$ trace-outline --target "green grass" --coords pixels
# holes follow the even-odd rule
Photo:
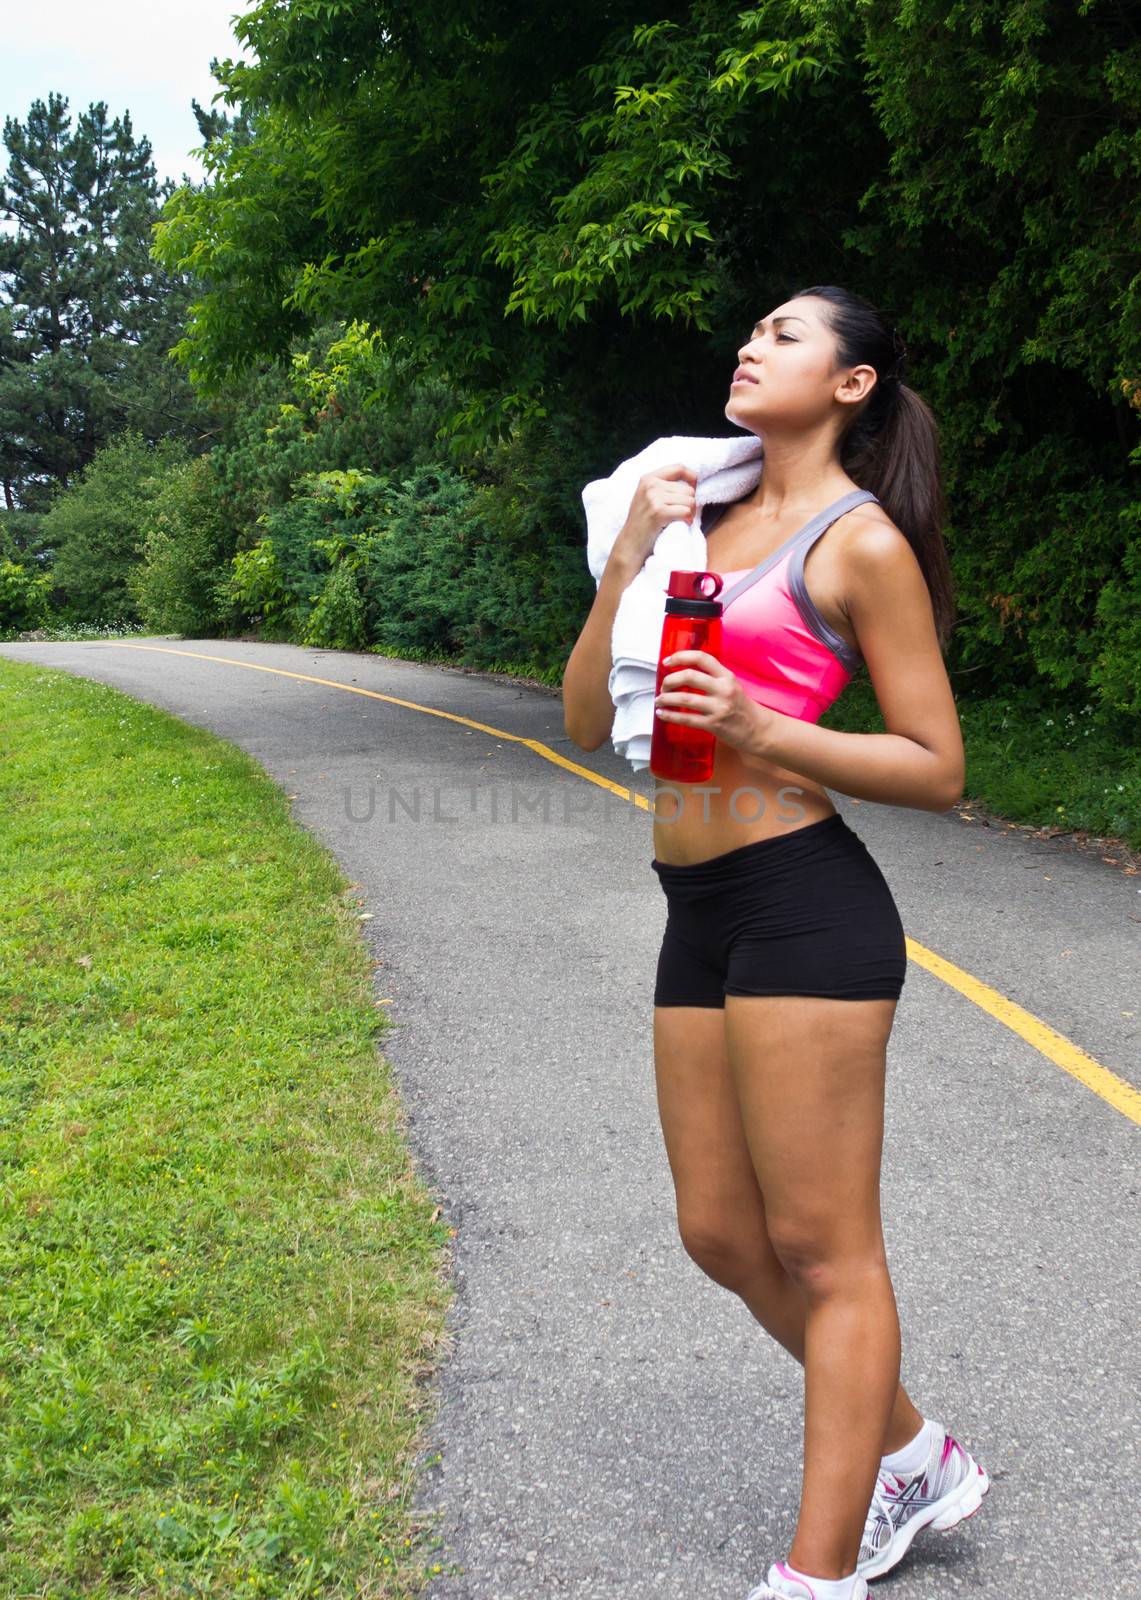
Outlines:
[[[111,689],[37,666],[0,660],[0,825],[5,871],[0,926],[0,1586],[4,1597],[415,1595],[439,1560],[435,1528],[411,1509],[415,1463],[433,1402],[430,1378],[444,1351],[452,1233],[412,1163],[391,1070],[379,1048],[387,1023],[360,930],[360,897],[325,850],[291,820],[287,798],[243,752]]]
[[[1053,703],[1048,696],[1026,693],[1023,698],[957,699],[967,763],[964,799],[1014,822],[1124,840],[1131,849],[1141,849],[1141,746],[1135,725],[1126,718],[1098,717],[1092,705]],[[867,677],[854,680],[820,722],[824,725],[848,731],[882,731],[884,723]]]

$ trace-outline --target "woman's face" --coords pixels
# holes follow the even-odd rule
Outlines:
[[[836,367],[836,337],[822,317],[824,302],[808,296],[784,302],[758,323],[738,352],[739,366],[732,378],[724,415],[747,430],[758,433],[775,424],[802,427],[811,426],[833,414],[837,401],[848,403],[864,398],[876,378],[873,367],[864,366],[841,370]]]

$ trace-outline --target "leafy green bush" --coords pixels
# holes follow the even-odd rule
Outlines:
[[[148,508],[142,564],[128,573],[127,586],[146,628],[196,637],[224,631],[235,612],[224,577],[234,543],[226,524],[210,459],[202,457],[170,467]]]
[[[395,487],[377,487],[369,517],[370,525],[362,547],[362,582],[370,640],[382,648],[413,655],[452,655],[462,651],[466,608],[470,593],[470,563],[469,532],[464,520],[473,498],[473,487],[455,470],[445,466],[420,467]]]
[[[262,535],[252,549],[237,551],[219,592],[259,622],[264,637],[299,640],[332,648],[355,648],[364,643],[363,603],[355,585],[355,542],[365,528],[360,515],[369,499],[371,486],[388,483],[359,472],[329,471],[302,476],[291,499],[264,512],[257,520]]]
[[[288,362],[275,363],[235,387],[220,402],[224,418],[222,442],[211,453],[223,503],[241,549],[261,536],[257,520],[265,511],[288,504],[300,482],[318,473],[349,470],[406,472],[441,455],[435,434],[450,390],[442,378],[406,372],[398,359],[385,349],[378,336],[357,325],[329,324],[295,347]]]
[[[459,657],[467,664],[490,669],[509,665],[541,675],[562,660],[579,626],[586,590],[594,591],[580,550],[555,542],[529,509],[512,498],[501,481],[479,486],[449,467],[424,467],[413,473],[377,506],[374,523],[362,546],[362,587],[366,600],[369,637],[379,647],[403,655]]]
[[[47,623],[50,614],[49,595],[51,580],[45,573],[38,573],[31,567],[0,558],[0,635],[10,635],[14,632],[39,628]]]
[[[307,474],[288,503],[270,508],[258,519],[264,535],[253,550],[236,552],[227,585],[230,597],[261,622],[264,635],[332,648],[359,649],[372,646],[414,659],[459,658],[473,666],[545,672],[559,671],[592,587],[580,544],[565,545],[552,538],[541,495],[533,499],[511,475],[524,457],[504,452],[486,466],[483,483],[446,465],[419,466],[404,478],[354,471]]]
[[[326,580],[303,630],[302,640],[303,644],[333,649],[352,650],[363,648],[366,642],[364,601],[357,578],[357,562],[350,556],[345,556],[335,567]]]
[[[237,552],[219,590],[232,604],[242,608],[248,617],[259,624],[261,636],[268,640],[288,640],[296,637],[305,620],[305,607],[288,589],[284,581],[273,539],[266,536],[252,549]]]
[[[1096,611],[1101,630],[1098,640],[1100,650],[1090,670],[1091,685],[1104,702],[1118,710],[1141,719],[1141,503],[1134,503],[1121,514],[1131,534],[1123,554],[1121,571],[1104,585],[1098,598]],[[1135,745],[1141,745],[1141,738],[1135,738]]]
[[[959,617],[949,658],[973,692],[1020,691],[1034,685],[1068,702],[1089,700],[1108,711],[1126,709],[1113,663],[1136,675],[1137,659],[1121,661],[1117,652],[1128,643],[1128,624],[1106,629],[1115,603],[1127,603],[1132,589],[1128,566],[1136,563],[1140,506],[1128,483],[1114,480],[1105,449],[1080,439],[1076,425],[1069,437],[1051,431],[1018,451],[1010,447],[986,460],[968,442],[952,440],[947,450],[952,519],[947,531],[958,593]],[[970,526],[972,506],[985,507],[985,540]]]
[[[112,616],[132,621],[138,620],[136,604],[128,586],[128,574],[142,561],[145,533],[168,472],[188,459],[185,445],[173,439],[150,445],[136,432],[124,432],[99,451],[78,480],[58,495],[42,522],[42,534],[53,555],[53,601],[74,622],[97,622]]]

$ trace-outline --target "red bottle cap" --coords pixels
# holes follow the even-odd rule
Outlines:
[[[720,574],[706,571],[671,570],[667,592],[669,596],[694,600],[713,600],[723,589],[723,580]]]

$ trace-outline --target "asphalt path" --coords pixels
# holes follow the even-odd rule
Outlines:
[[[421,1459],[417,1502],[444,1540],[431,1600],[513,1600],[550,1595],[631,1600],[739,1600],[790,1543],[799,1500],[802,1371],[681,1249],[653,1088],[652,986],[666,905],[654,873],[650,813],[589,779],[589,772],[648,797],[653,785],[607,748],[587,756],[565,738],[559,696],[512,680],[372,656],[268,643],[164,639],[124,643],[5,643],[0,653],[91,677],[246,749],[292,798],[296,820],[325,842],[365,897],[363,927],[394,1024],[382,1044],[398,1075],[416,1161],[457,1231],[453,1346],[436,1380],[440,1407]],[[883,1178],[885,1232],[903,1330],[903,1380],[923,1411],[944,1421],[988,1468],[993,1485],[980,1513],[949,1535],[921,1534],[904,1563],[873,1588],[879,1599],[1138,1600],[1141,1591],[1138,1364],[1138,1128],[1130,1116],[951,981],[911,959],[890,1045]],[[1134,1088],[1141,1088],[1141,890],[1137,876],[1031,832],[850,800],[831,797],[884,869],[911,940],[1010,1001]],[[469,722],[536,741],[561,761]]]

